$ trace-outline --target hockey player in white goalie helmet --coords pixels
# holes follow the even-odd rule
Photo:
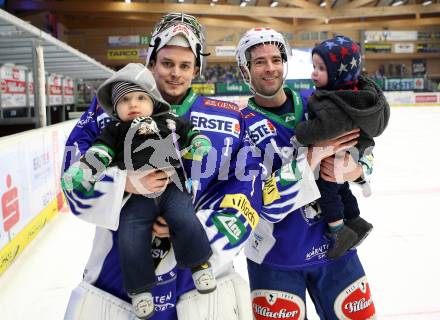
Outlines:
[[[239,107],[233,103],[201,96],[195,93],[191,87],[192,80],[202,72],[207,54],[202,27],[193,16],[180,13],[171,13],[162,17],[153,29],[146,62],[154,77],[159,92],[175,114],[192,122],[199,131],[209,137],[215,150],[228,150],[228,166],[220,166],[224,158],[224,152],[212,152],[208,163],[206,157],[201,160],[199,167],[211,169],[200,173],[190,169],[194,158],[182,160],[186,171],[197,184],[193,195],[197,210],[196,214],[207,234],[213,253],[210,259],[217,281],[217,290],[204,296],[196,292],[189,269],[178,269],[168,238],[171,231],[161,224],[158,243],[152,243],[152,251],[156,266],[157,285],[151,290],[154,297],[155,312],[151,320],[182,320],[205,319],[228,320],[252,320],[252,310],[248,283],[233,269],[232,260],[240,251],[258,222],[258,213],[262,200],[262,187],[260,178],[242,180],[236,172],[250,173],[258,171],[261,162],[258,156],[238,157],[240,150],[248,150],[252,147]],[[136,183],[153,192],[160,192],[169,179],[166,172],[159,170],[140,178],[126,170],[113,167],[106,169],[104,178],[96,182],[90,196],[85,197],[78,192],[65,192],[72,212],[80,218],[96,225],[96,235],[89,261],[85,269],[83,280],[72,293],[65,316],[66,320],[98,319],[133,320],[134,316],[130,301],[123,286],[117,245],[119,220],[121,209],[126,203],[126,195],[140,193],[133,186],[132,178]],[[70,135],[66,145],[73,154],[83,154],[100,133],[104,126],[106,115],[95,100]],[[217,124],[215,130],[206,125],[211,122]],[[65,169],[69,168],[69,158],[66,154]],[[223,222],[226,217],[231,224],[225,227]],[[217,179],[221,175],[225,175],[228,179]]]
[[[155,26],[153,30],[147,55],[146,64],[148,65],[156,59],[157,52],[166,45],[173,45],[190,47],[196,58],[196,65],[199,69],[199,73],[201,76],[206,60],[204,57],[209,55],[209,53],[204,53],[206,46],[206,44],[203,27],[199,23],[196,18],[190,15],[182,13],[171,13],[162,17],[160,21]]]

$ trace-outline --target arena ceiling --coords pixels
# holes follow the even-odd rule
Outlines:
[[[122,0],[67,0],[53,1],[11,0],[7,2],[7,10],[24,19],[27,15],[39,12],[51,12],[68,28],[109,28],[117,26],[131,26],[136,23],[152,24],[158,20],[163,14],[171,12],[183,12],[197,16],[204,25],[215,28],[227,28],[247,29],[257,26],[269,26],[280,31],[327,31],[354,30],[378,28],[407,28],[440,26],[440,0],[277,0],[277,5],[273,4],[276,0],[134,0],[130,4]]]

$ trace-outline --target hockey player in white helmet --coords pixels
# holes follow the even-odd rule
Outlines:
[[[282,88],[286,79],[288,71],[288,60],[291,55],[291,51],[288,43],[281,34],[270,28],[253,28],[255,29],[248,30],[241,38],[237,47],[236,56],[237,63],[243,79],[248,85],[252,93],[268,99],[275,97],[278,94],[282,94]],[[273,51],[272,53],[279,54],[278,61],[272,61],[283,67],[283,73],[278,75],[277,81],[273,85],[269,83],[269,86],[260,86],[258,81],[252,81],[252,76],[250,71],[251,63],[251,48],[252,48],[258,45],[266,46],[267,50]]]
[[[337,139],[321,142],[318,149],[308,152],[308,148],[299,149],[292,143],[296,126],[307,118],[307,104],[311,91],[296,92],[283,85],[286,75],[289,51],[287,44],[279,33],[269,28],[257,28],[247,31],[238,43],[236,55],[237,62],[244,79],[250,86],[255,95],[249,99],[247,107],[242,110],[253,141],[264,155],[265,167],[272,169],[268,173],[272,186],[264,190],[264,204],[260,213],[261,219],[245,248],[245,253],[248,258],[248,270],[254,319],[280,318],[293,319],[306,319],[306,290],[310,296],[321,319],[374,319],[375,311],[367,278],[355,250],[350,250],[345,256],[330,261],[327,256],[330,240],[325,234],[327,226],[321,215],[318,207],[309,204],[320,196],[311,170],[322,161],[321,177],[335,181],[335,176],[342,177],[350,181],[356,180],[362,174],[362,166],[356,163],[349,154],[342,155],[349,164],[346,168],[357,168],[350,172],[335,172],[333,153],[342,148],[347,148],[356,145],[357,132],[351,132]],[[369,301],[360,308],[351,310],[346,306],[358,304],[359,300]]]
[[[210,261],[214,268],[217,280],[217,290],[204,296],[197,293],[193,286],[190,271],[176,268],[173,251],[167,238],[171,234],[166,225],[156,225],[155,232],[162,237],[156,237],[152,245],[152,255],[156,257],[156,272],[158,285],[152,289],[156,311],[151,320],[214,319],[221,320],[248,320],[252,319],[248,284],[232,269],[232,260],[242,248],[251,231],[258,222],[258,211],[261,205],[261,181],[257,178],[240,180],[236,172],[240,172],[243,176],[252,170],[256,172],[259,168],[259,159],[250,157],[237,161],[238,150],[249,147],[249,139],[238,107],[234,104],[198,96],[190,87],[192,79],[201,71],[206,56],[202,28],[194,17],[179,13],[164,15],[154,28],[148,53],[147,63],[154,77],[161,95],[171,106],[172,112],[191,121],[198,130],[210,138],[213,151],[199,165],[207,170],[191,170],[192,159],[184,159],[185,170],[191,174],[197,217],[204,227],[213,251]],[[97,225],[96,234],[91,255],[84,273],[84,280],[72,293],[65,319],[101,319],[122,320],[135,319],[123,287],[115,243],[119,219],[119,211],[125,200],[124,194],[141,193],[146,191],[157,192],[164,188],[168,180],[167,172],[159,170],[144,176],[136,172],[132,174],[122,170],[107,170],[104,179],[94,185],[93,194],[86,197],[78,192],[65,192],[71,211],[79,217]],[[101,130],[100,124],[105,123],[105,115],[95,102],[82,118],[69,137],[67,146],[82,154]],[[221,173],[219,163],[225,163],[224,156],[230,164],[229,170],[223,165]],[[65,170],[70,165],[66,157]]]

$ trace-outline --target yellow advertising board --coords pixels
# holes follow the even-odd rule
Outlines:
[[[128,48],[130,49],[111,49],[107,50],[107,59],[110,60],[136,60],[140,59],[140,49],[132,48]]]
[[[213,84],[192,84],[192,88],[197,94],[204,95],[215,95],[215,85]]]

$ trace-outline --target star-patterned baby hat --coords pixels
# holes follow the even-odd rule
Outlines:
[[[361,61],[360,48],[354,41],[347,37],[339,35],[331,39],[324,41],[318,45],[312,50],[312,54],[317,53],[324,61],[326,65],[328,74],[328,83],[325,87],[320,89],[334,90],[345,89],[353,89],[356,85],[361,69]]]

